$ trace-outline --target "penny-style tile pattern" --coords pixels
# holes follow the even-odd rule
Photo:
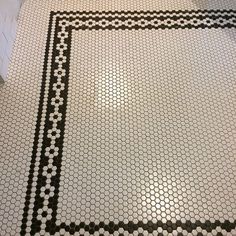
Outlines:
[[[20,15],[18,32],[7,82],[0,89],[2,101],[0,105],[1,113],[0,120],[1,133],[0,180],[0,235],[236,235],[236,212],[235,117],[235,101],[236,7],[231,1],[152,1],[145,2],[133,1],[92,2],[84,1],[50,1],[26,1]]]

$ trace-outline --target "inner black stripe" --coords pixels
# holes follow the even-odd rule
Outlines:
[[[110,15],[102,16],[104,15],[90,16],[92,17],[86,16],[76,17],[75,19],[83,22],[90,21],[92,20],[97,22],[103,20],[109,21],[111,22],[115,20],[125,21],[130,20],[136,21],[145,20],[149,21],[154,20],[158,20],[162,21],[167,20],[180,20],[178,19],[189,20],[195,19],[199,20],[210,19],[214,20],[218,19],[227,20],[232,19],[236,19],[236,12],[235,14],[227,15],[204,15],[206,14],[198,15],[189,15],[185,16],[181,15],[165,16],[152,15],[148,16],[108,16]],[[67,20],[69,18],[64,17],[64,19],[66,19]]]
[[[74,223],[67,225],[63,223],[55,228],[55,232],[59,232],[62,227],[65,231],[69,232],[73,235],[75,232],[79,232],[82,228],[83,229],[91,234],[93,234],[101,229],[103,229],[111,234],[117,231],[122,228],[124,231],[128,231],[129,233],[133,233],[139,229],[137,228],[141,228],[149,233],[153,233],[155,231],[159,228],[161,228],[169,233],[171,233],[179,227],[180,227],[190,233],[195,229],[199,227],[209,232],[215,229],[219,226],[220,228],[225,230],[228,232],[236,228],[236,220],[233,222],[226,220],[222,223],[218,220],[211,222],[208,220],[204,222],[199,221],[199,220],[194,223],[190,221],[183,222],[179,220],[174,223],[170,221],[164,223],[161,221],[157,221],[156,223],[149,221],[146,223],[139,221],[137,224],[131,221],[126,224],[124,222],[120,222],[116,224],[112,221],[107,224],[106,225],[103,221],[96,225],[93,221],[89,224],[81,223],[78,226]]]

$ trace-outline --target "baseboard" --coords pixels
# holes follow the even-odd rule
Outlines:
[[[4,81],[2,77],[1,76],[0,74],[0,84],[4,83]]]

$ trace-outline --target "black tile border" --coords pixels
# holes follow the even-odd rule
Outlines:
[[[28,233],[34,235],[40,231],[43,224],[45,225],[45,231],[52,235],[63,229],[73,235],[75,233],[83,229],[91,234],[101,229],[112,234],[122,228],[125,231],[132,233],[140,228],[150,233],[154,232],[160,227],[170,233],[180,227],[188,232],[191,232],[198,227],[210,232],[217,227],[224,229],[229,232],[236,227],[236,219],[233,223],[225,219],[224,223],[217,220],[214,222],[207,221],[203,222],[198,221],[194,222],[188,221],[184,222],[178,221],[174,223],[170,221],[164,223],[160,221],[155,222],[149,221],[147,223],[141,222],[136,223],[132,222],[127,223],[121,222],[117,224],[110,222],[107,224],[101,222],[97,225],[93,222],[87,225],[82,222],[78,225],[72,222],[69,226],[64,223],[56,226],[56,220],[61,167],[63,144],[69,76],[69,69],[71,38],[73,30],[150,30],[173,29],[187,29],[236,28],[236,10],[180,10],[178,11],[110,11],[94,12],[90,11],[72,12],[51,12],[49,24],[45,55],[41,89],[37,121],[31,162],[23,216],[21,230],[21,235]],[[46,195],[47,197],[47,208],[51,210],[50,217],[47,211],[39,214],[39,211],[45,204]],[[48,179],[51,185],[43,193],[41,189],[46,186]],[[62,63],[56,62],[56,58],[60,58],[60,55],[66,59]],[[47,150],[51,144],[54,139],[54,149]],[[50,159],[55,171],[48,167]],[[60,120],[56,114],[56,106],[61,116]],[[37,216],[48,220],[44,224]],[[50,177],[48,177],[44,172],[45,166]],[[53,124],[56,125],[56,132],[52,131]],[[59,50],[60,45],[65,48]],[[50,117],[53,113],[56,118]],[[49,55],[52,57],[49,62]],[[44,107],[46,103],[46,111]],[[32,185],[36,182],[36,186]]]

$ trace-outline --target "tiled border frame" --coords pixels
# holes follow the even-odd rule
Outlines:
[[[218,219],[214,222],[207,221],[205,222],[178,221],[174,222],[169,221],[165,222],[158,221],[154,222],[150,221],[144,222],[109,222],[108,224],[101,222],[97,225],[93,222],[87,225],[83,221],[77,226],[73,221],[69,226],[64,223],[57,225],[57,208],[60,179],[61,166],[66,110],[69,76],[69,71],[71,39],[73,30],[140,30],[191,29],[232,28],[236,28],[236,10],[193,10],[189,11],[171,11],[109,12],[51,12],[47,40],[43,73],[42,83],[34,142],[24,209],[21,231],[21,235],[44,235],[45,233],[53,235],[57,232],[61,232],[62,229],[72,235],[76,232],[88,232],[92,234],[102,229],[111,234],[121,229],[129,233],[133,233],[141,228],[149,233],[156,232],[160,228],[172,234],[179,227],[190,233],[198,227],[209,232],[218,227],[224,229],[228,232],[236,228],[236,219],[231,223],[228,219],[221,223]]]

